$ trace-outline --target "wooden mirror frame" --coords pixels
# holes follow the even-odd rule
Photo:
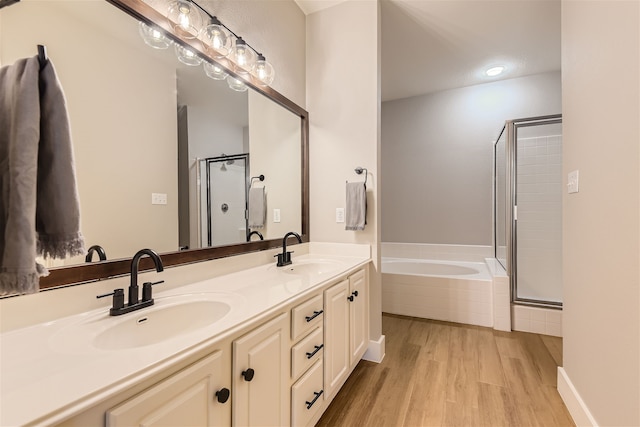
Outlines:
[[[83,264],[66,267],[51,268],[49,276],[40,278],[40,290],[77,284],[130,274],[131,257],[115,260]],[[303,242],[309,242],[309,119],[308,112],[270,87],[260,87],[249,81],[245,81],[248,86],[300,117],[301,121],[301,201],[301,235]],[[160,254],[165,267],[205,261],[274,248],[282,246],[282,238],[223,246],[164,253]],[[230,64],[226,59],[215,60],[207,54],[200,40],[183,40],[172,32],[165,17],[141,0],[106,0],[136,19],[163,29],[172,40],[197,52],[204,58],[223,67],[229,74],[239,77],[231,68]],[[153,269],[152,260],[146,257],[141,260],[140,270]]]

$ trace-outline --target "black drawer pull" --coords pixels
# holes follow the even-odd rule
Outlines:
[[[315,403],[318,399],[323,393],[323,390],[318,391],[320,392],[314,392],[314,394],[315,396],[311,402],[307,401],[305,401],[306,406],[307,404],[307,409],[310,409]]]
[[[323,310],[319,310],[321,311],[314,311],[312,316],[305,316],[306,322],[310,322],[311,321],[315,318],[319,316],[319,315],[323,313]]]
[[[355,295],[353,296],[358,297],[358,291],[357,290],[353,292],[352,291],[352,295]]]
[[[352,295],[348,296],[347,299],[351,302],[355,301],[354,300],[354,296]]]
[[[323,344],[319,345],[318,347],[318,345],[314,346],[314,351],[310,353],[308,351],[306,354],[307,358],[310,359],[320,350],[323,348]]]

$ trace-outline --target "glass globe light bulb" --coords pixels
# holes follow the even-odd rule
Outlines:
[[[139,22],[139,33],[146,44],[156,49],[166,49],[171,45],[171,41],[159,31],[153,28],[142,22]]]
[[[207,50],[215,59],[220,59],[228,56],[231,51],[231,38],[229,37],[227,32],[217,19],[216,19],[204,29],[203,36]]]
[[[266,86],[270,85],[273,81],[275,77],[275,71],[273,67],[265,58],[262,54],[258,54],[258,59],[255,64],[253,68],[253,75],[258,79],[257,83],[262,86]]]
[[[202,63],[202,59],[195,52],[188,48],[186,48],[178,44],[175,44],[175,50],[178,60],[183,63],[190,66],[197,66]]]
[[[227,78],[227,82],[229,87],[233,90],[240,92],[245,92],[248,88],[245,83],[241,80],[230,75]]]
[[[201,30],[203,25],[202,15],[201,14],[195,5],[186,0],[177,0],[170,3],[168,7],[167,16],[170,25],[175,32],[180,36],[186,39],[193,39],[197,37]]]
[[[211,62],[204,61],[203,66],[205,73],[209,78],[216,80],[224,80],[229,74],[221,67],[219,65],[210,63]]]
[[[255,54],[252,49],[248,47],[246,43],[242,38],[238,38],[235,42],[231,58],[234,64],[234,70],[239,74],[248,74],[251,70],[255,61]]]

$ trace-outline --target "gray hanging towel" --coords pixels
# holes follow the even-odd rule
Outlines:
[[[249,219],[248,224],[249,228],[264,228],[266,221],[266,194],[265,187],[251,187],[249,191]]]
[[[346,187],[346,195],[345,230],[352,230],[359,231],[364,230],[366,223],[367,200],[366,199],[366,186],[364,182],[355,182],[351,183],[347,182]]]
[[[41,68],[37,57],[19,60],[14,64],[0,69],[0,187],[2,192],[0,199],[0,294],[37,292],[39,285],[39,277],[48,274],[46,268],[35,261],[37,255],[60,258],[84,253],[84,242],[79,229],[80,219],[73,154],[65,98],[50,60]]]

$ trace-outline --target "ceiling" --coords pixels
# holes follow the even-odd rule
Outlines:
[[[380,0],[381,5],[382,59],[382,100],[385,101],[504,79],[560,70],[560,0]],[[295,0],[306,15],[342,2],[340,0]],[[489,78],[483,73],[487,68],[498,65],[506,67],[505,73],[497,77]]]

